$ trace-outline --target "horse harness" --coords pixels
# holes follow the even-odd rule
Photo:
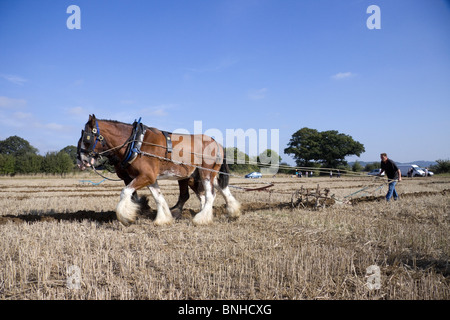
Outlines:
[[[133,123],[133,130],[131,135],[129,139],[124,143],[129,145],[125,153],[126,155],[124,159],[121,164],[123,168],[127,168],[137,157],[140,154],[151,156],[153,155],[141,151],[140,149],[143,143],[144,137],[147,129],[150,129],[141,123],[141,118]],[[165,137],[166,145],[164,148],[166,149],[165,160],[172,161],[171,155],[173,151],[172,137],[172,133],[167,131],[159,130]],[[213,139],[216,143],[218,148],[216,159],[218,162],[222,160],[219,145],[217,141]],[[150,130],[154,130],[151,127]]]
[[[172,160],[170,156],[173,150],[172,139],[172,133],[165,131],[159,130],[164,136],[166,140],[166,158],[147,153],[140,150],[141,147],[144,142],[144,137],[147,129],[150,129],[141,123],[141,117],[138,121],[133,122],[133,128],[131,136],[119,149],[127,145],[126,155],[121,164],[124,168],[128,167],[137,157],[140,153],[141,154],[158,158],[162,160],[171,161],[183,165],[190,165],[187,164]],[[87,149],[81,147],[81,143],[78,144],[77,151],[78,159],[81,160],[80,156],[81,152],[87,154],[89,158],[94,158],[105,153],[107,153],[116,148],[101,152],[95,152],[95,148],[98,142],[100,142],[104,148],[106,144],[104,137],[100,133],[98,123],[96,120],[96,127],[89,132],[82,130],[82,134],[81,141],[86,145],[88,145]],[[219,162],[223,160],[220,151],[220,144],[213,138],[212,138],[216,143],[218,148],[215,160]],[[227,175],[233,175],[216,170],[204,168],[190,164],[199,169],[200,169]],[[123,180],[121,179],[116,180],[108,178],[102,175],[93,168],[95,172],[104,178],[109,180],[116,181]],[[250,191],[253,189],[247,189],[244,191]],[[258,188],[253,190],[258,190],[262,188]],[[268,187],[273,186],[271,183]]]
[[[154,130],[141,123],[141,117],[138,121],[134,120],[132,132],[130,136],[121,147],[127,146],[124,159],[121,162],[122,168],[126,169],[129,165],[133,163],[140,154],[150,155],[140,150],[142,146],[147,129]],[[105,152],[98,153],[94,151],[98,142],[101,142],[102,146],[106,145],[105,139],[100,133],[98,123],[96,120],[96,128],[93,128],[90,133],[82,129],[82,139],[84,145],[88,145],[87,149],[78,146],[78,155],[80,151],[87,154],[91,158],[95,157]],[[166,149],[165,160],[172,161],[171,156],[173,150],[172,137],[172,133],[167,131],[159,130],[164,136],[166,141],[166,145],[164,148]],[[220,162],[222,160],[218,142],[213,138],[217,145],[218,149],[216,160]]]
[[[133,128],[132,133],[129,139],[124,143],[128,145],[125,154],[126,155],[124,159],[121,163],[122,167],[125,169],[136,159],[139,154],[142,154],[141,150],[140,150],[144,141],[145,134],[148,128],[148,127],[141,123],[141,118],[133,123]],[[165,138],[166,142],[166,158],[170,158],[170,154],[172,153],[172,139],[171,137],[172,133],[165,131],[161,131]]]
[[[132,133],[129,139],[125,143],[127,147],[125,154],[125,158],[122,160],[121,165],[124,169],[128,167],[137,157],[140,151],[147,128],[146,126],[141,123],[141,118],[133,123],[133,128]]]

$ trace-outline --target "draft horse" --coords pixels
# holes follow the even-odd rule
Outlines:
[[[240,215],[240,204],[233,196],[229,189],[229,169],[226,161],[223,147],[212,138],[206,135],[200,134],[195,135],[170,133],[136,122],[132,125],[110,120],[99,120],[94,115],[90,115],[78,142],[77,159],[78,167],[82,170],[96,166],[100,157],[106,157],[115,167],[117,175],[125,182],[116,211],[117,218],[126,227],[135,221],[141,205],[136,191],[144,187],[148,187],[156,203],[157,213],[154,222],[157,226],[172,223],[175,217],[179,216],[185,203],[189,197],[189,186],[194,191],[201,201],[201,209],[192,220],[195,225],[209,224],[213,219],[213,204],[215,197],[215,189],[219,191],[225,199],[228,216],[232,219],[237,219]],[[176,205],[170,210],[157,182],[162,179],[171,179],[178,180],[180,192],[180,196]]]

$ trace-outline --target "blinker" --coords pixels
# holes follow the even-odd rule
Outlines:
[[[94,155],[96,154],[95,149],[97,142],[100,141],[104,146],[104,138],[103,136],[99,134],[99,129],[97,128],[92,128],[91,133],[84,131],[86,130],[82,130],[82,137],[81,139],[85,145],[86,149],[80,148],[79,149],[81,152],[86,153],[90,155]]]

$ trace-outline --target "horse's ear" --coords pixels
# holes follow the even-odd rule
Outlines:
[[[94,114],[90,115],[89,116],[89,121],[88,121],[92,128],[94,128],[96,125],[96,119]]]

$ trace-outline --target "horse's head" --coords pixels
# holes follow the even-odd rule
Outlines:
[[[88,121],[85,126],[84,130],[81,131],[81,136],[78,142],[77,149],[77,164],[80,170],[84,170],[88,167],[94,166],[99,156],[99,152],[103,151],[105,144],[104,137],[100,134],[100,130],[98,122],[94,115],[90,115]]]

